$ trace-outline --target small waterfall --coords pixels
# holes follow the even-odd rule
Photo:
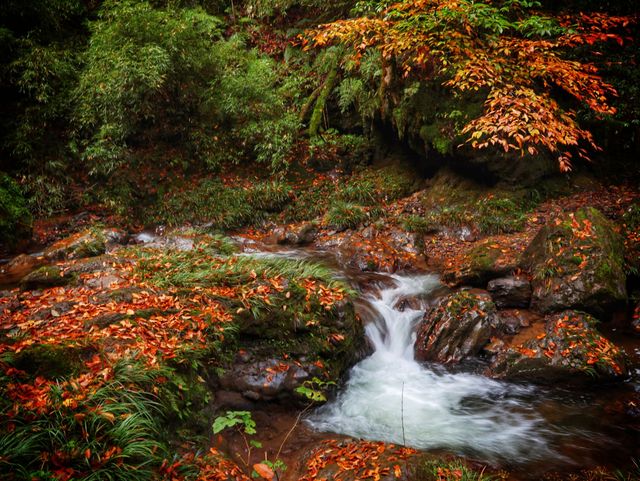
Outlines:
[[[369,317],[366,332],[375,349],[374,353],[352,368],[347,384],[336,400],[320,408],[308,421],[316,429],[368,439],[381,440],[423,449],[444,449],[461,454],[473,455],[488,461],[541,459],[551,455],[543,420],[531,405],[535,396],[533,388],[498,382],[481,376],[469,374],[453,374],[425,367],[414,361],[413,352],[416,326],[422,317],[425,309],[399,308],[398,304],[404,299],[434,291],[440,285],[436,276],[393,276],[394,285],[364,298],[367,307],[361,315]],[[421,307],[413,301],[412,307]]]

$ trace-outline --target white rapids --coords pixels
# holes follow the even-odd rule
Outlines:
[[[386,441],[422,449],[444,449],[458,453],[474,455],[487,460],[497,460],[516,457],[530,460],[550,455],[544,422],[530,405],[535,396],[533,388],[495,381],[482,376],[462,373],[454,374],[432,369],[417,363],[414,359],[415,328],[425,311],[406,308],[402,311],[396,306],[402,299],[431,291],[440,286],[436,275],[418,276],[392,276],[396,286],[382,289],[378,293],[366,297],[368,307],[365,316],[370,318],[365,331],[375,350],[373,354],[352,368],[347,384],[335,400],[316,411],[308,420],[315,429],[361,438]]]

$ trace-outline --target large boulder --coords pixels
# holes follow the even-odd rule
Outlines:
[[[616,231],[616,226],[595,208],[584,208],[550,222],[540,230],[522,256],[521,263],[533,276],[532,309],[545,313],[556,312],[566,309],[580,309],[601,317],[616,306],[624,304],[627,298],[622,239]]]
[[[20,282],[21,289],[30,290],[64,286],[77,283],[78,278],[77,274],[72,272],[68,272],[60,266],[54,265],[52,266],[44,266],[39,268],[25,276]]]
[[[596,319],[584,312],[568,310],[554,315],[548,318],[543,332],[505,350],[497,356],[491,368],[494,377],[550,383],[561,381],[583,381],[593,379],[608,380],[625,377],[627,373],[624,353],[599,333],[596,328]]]
[[[295,390],[314,377],[322,377],[322,371],[318,366],[310,362],[303,363],[301,362],[274,358],[262,360],[256,360],[249,358],[244,362],[240,361],[235,363],[220,379],[221,387],[229,392],[241,393],[244,398],[253,401],[271,401],[278,400],[283,401],[292,399],[295,395]]]
[[[415,356],[418,361],[432,361],[444,363],[456,363],[467,357],[477,355],[489,341],[493,328],[498,326],[499,319],[497,315],[496,307],[489,294],[483,291],[471,291],[463,290],[451,294],[441,299],[432,309],[428,311],[419,327],[415,347]]]

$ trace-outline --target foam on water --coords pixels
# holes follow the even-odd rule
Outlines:
[[[440,286],[436,275],[407,277],[393,276],[396,285],[366,297],[373,318],[365,329],[376,351],[352,368],[347,384],[336,400],[320,408],[308,421],[317,429],[368,439],[380,440],[407,445],[422,449],[441,448],[456,452],[475,455],[487,460],[543,458],[550,455],[545,424],[541,418],[531,406],[531,401],[534,396],[533,388],[495,381],[482,376],[462,373],[453,374],[423,366],[414,361],[415,328],[423,314],[423,310],[406,309],[400,310],[397,306],[402,299],[427,292]]]

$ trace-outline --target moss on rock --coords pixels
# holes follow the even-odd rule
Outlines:
[[[597,320],[587,313],[569,310],[552,316],[546,320],[545,332],[519,345],[511,347],[497,357],[492,367],[492,371],[497,377],[532,380],[545,383],[564,381],[608,380],[622,378],[627,374],[624,352],[600,334],[596,328]]]
[[[581,309],[597,315],[605,314],[613,307],[624,303],[627,298],[624,267],[624,245],[615,225],[596,209],[589,207],[565,215],[552,221],[541,229],[523,254],[521,263],[533,276],[533,289],[532,308],[546,313],[571,308]]]

